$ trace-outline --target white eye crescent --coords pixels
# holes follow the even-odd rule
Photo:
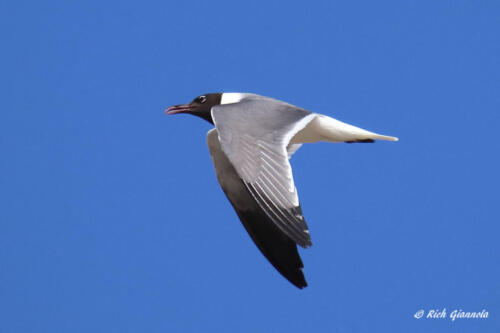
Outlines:
[[[198,101],[201,103],[204,103],[206,100],[207,99],[206,96],[203,95],[198,97]]]

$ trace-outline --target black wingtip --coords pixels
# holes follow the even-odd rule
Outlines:
[[[284,275],[291,283],[301,290],[308,286],[308,285],[302,272],[302,269],[301,271],[301,276],[298,276],[298,278],[293,280]]]
[[[260,250],[269,261],[278,271],[285,278],[299,289],[304,289],[307,285],[303,271],[303,264],[298,251],[296,243],[278,229],[258,207],[245,211],[236,209],[241,221],[254,242]]]
[[[297,288],[302,289],[308,286],[303,271],[303,265],[302,261],[298,252],[297,245],[292,242],[292,246],[288,247],[288,251],[287,255],[288,259],[294,258],[292,265],[284,265],[283,256],[276,258],[270,258],[269,253],[266,254],[265,252],[261,250],[271,263],[278,271],[278,272]]]

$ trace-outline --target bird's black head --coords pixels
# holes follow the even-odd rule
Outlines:
[[[197,97],[192,101],[190,103],[186,104],[173,105],[166,109],[165,113],[168,115],[183,113],[191,114],[202,118],[213,124],[213,121],[211,115],[211,108],[216,105],[220,105],[222,94],[220,93],[209,93]]]

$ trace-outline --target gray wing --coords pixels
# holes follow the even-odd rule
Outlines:
[[[294,151],[293,147],[287,152],[287,147],[292,137],[309,123],[315,116],[310,112],[280,101],[259,96],[233,104],[219,105],[212,108],[212,117],[216,126],[222,148],[255,200],[273,223],[284,233],[300,246],[305,247],[312,245],[307,226],[302,213],[293,179],[292,171],[288,158]]]
[[[269,261],[282,275],[299,288],[303,288],[307,286],[302,269],[303,264],[299,255],[296,244],[270,221],[269,218],[260,207],[253,197],[227,157],[221,148],[216,128],[207,133],[207,141],[215,169],[218,181],[239,217],[243,225],[259,249]]]

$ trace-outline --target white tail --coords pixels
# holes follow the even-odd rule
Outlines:
[[[375,140],[398,141],[398,138],[390,136],[380,135],[342,122],[327,116],[316,114],[316,117],[292,138],[290,142],[291,144],[300,143],[309,143],[321,141],[334,142],[352,142],[368,140]]]
[[[398,141],[400,140],[396,137],[381,135],[373,133],[375,135],[371,138],[378,140],[393,141]]]

